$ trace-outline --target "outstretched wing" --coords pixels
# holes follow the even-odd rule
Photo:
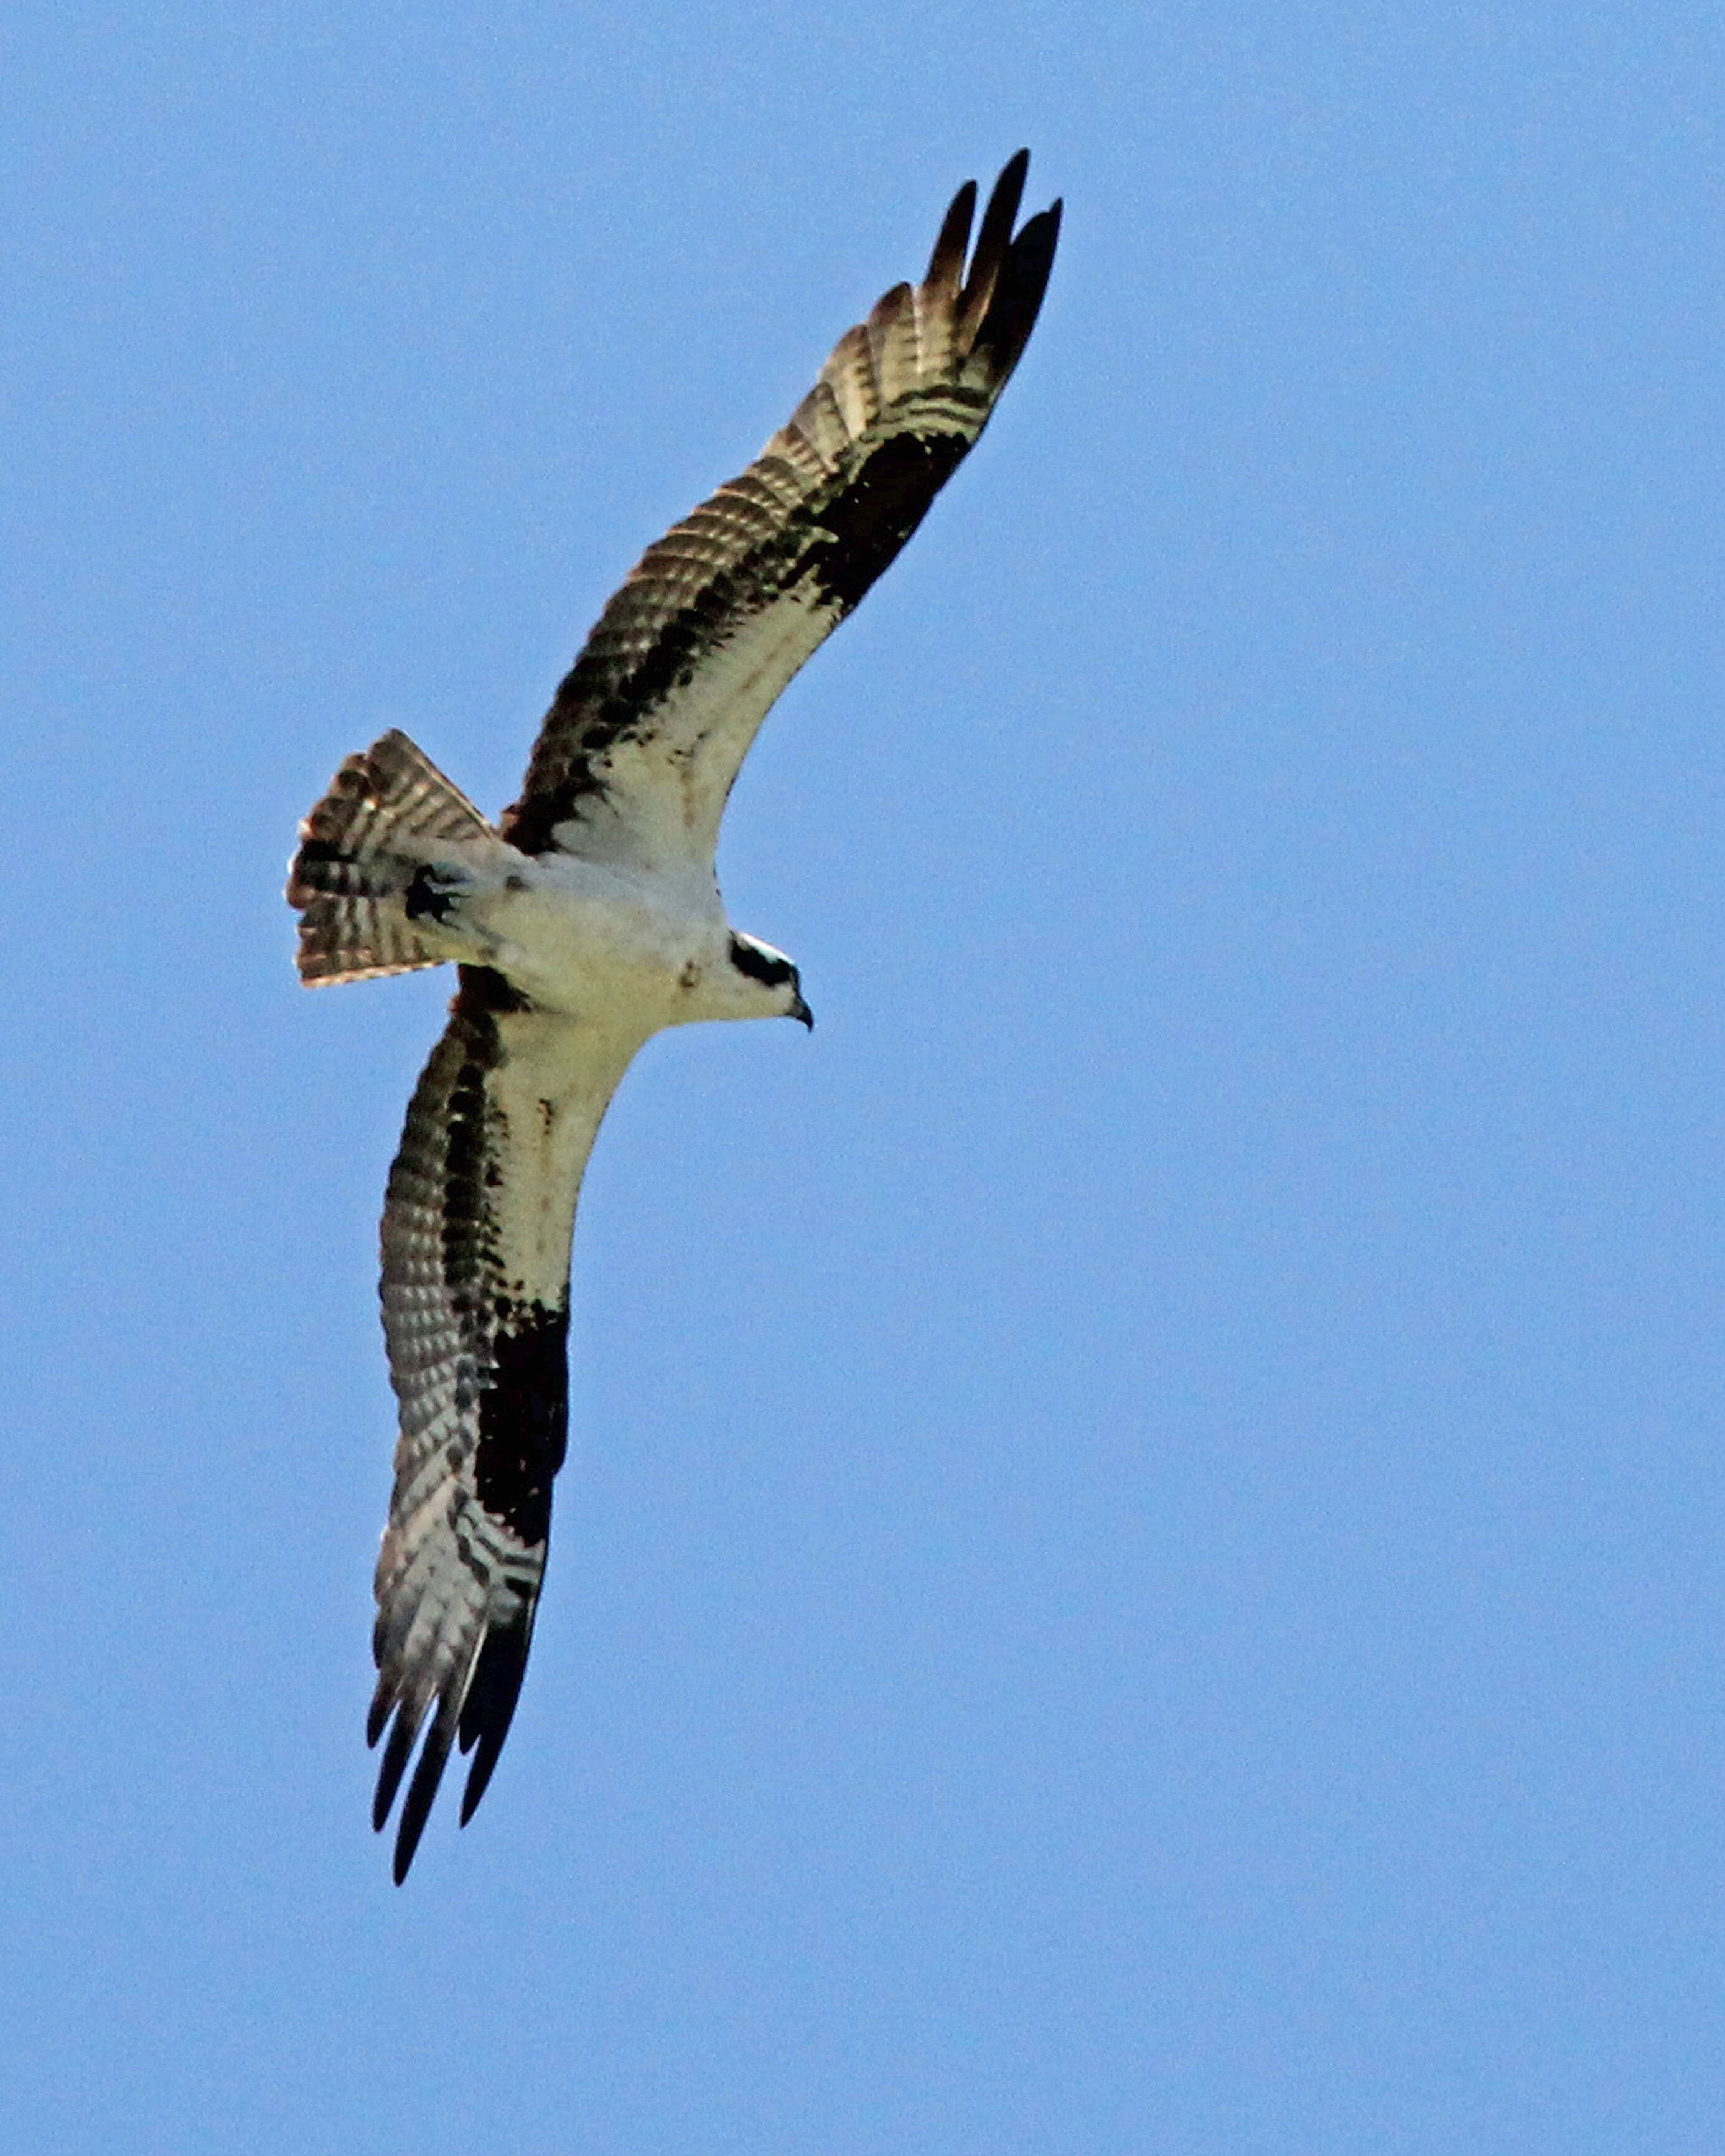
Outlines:
[[[529,1008],[500,974],[465,966],[448,1025],[416,1088],[389,1182],[382,1230],[383,1318],[400,1422],[393,1502],[377,1573],[374,1651],[379,1673],[367,1732],[374,1745],[389,1726],[377,1789],[373,1825],[383,1827],[428,1714],[431,1722],[402,1810],[393,1865],[398,1884],[409,1867],[453,1744],[475,1752],[460,1811],[465,1825],[485,1789],[511,1722],[526,1661],[546,1556],[553,1481],[566,1448],[568,1256],[579,1185],[596,1130],[637,1042]]]
[[[1014,231],[1029,157],[1020,151],[1000,173],[966,270],[976,187],[967,182],[948,209],[922,283],[896,286],[838,343],[812,391],[754,463],[649,549],[604,611],[557,694],[536,742],[521,798],[502,819],[503,834],[521,850],[626,857],[664,869],[691,860],[710,868],[726,797],[764,716],[792,676],[890,564],[983,428],[1031,333],[1050,271],[1059,228],[1059,203]]]

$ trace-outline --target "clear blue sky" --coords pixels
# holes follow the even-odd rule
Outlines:
[[[1702,5],[1118,5],[104,6],[23,4],[0,27],[3,1063],[8,1077],[0,1485],[9,1551],[0,1779],[3,2133],[32,2156],[1550,2156],[1715,2148],[1725,2107],[1725,1481],[1721,1195],[1725,24]],[[393,1428],[374,1301],[375,1216],[403,1106],[448,991],[438,976],[306,995],[280,891],[295,824],[344,753],[400,725],[490,810],[511,798],[551,686],[634,556],[781,424],[837,332],[922,258],[950,191],[1025,143],[1068,225],[1044,321],[989,435],[896,568],[775,714],[734,798],[721,868],[737,920],[798,957],[820,1026],[698,1029],[649,1048],[603,1133],[577,1242],[573,1442],[527,1691],[490,1796],[465,1834],[441,1806],[405,1891],[367,1826],[369,1585]]]

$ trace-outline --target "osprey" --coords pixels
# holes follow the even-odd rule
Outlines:
[[[715,877],[715,851],[725,801],[762,720],[791,678],[892,561],[982,431],[1034,326],[1056,248],[1060,203],[1014,227],[1029,162],[1022,151],[1003,168],[970,250],[976,185],[962,187],[944,218],[923,281],[896,285],[836,346],[813,389],[752,465],[650,547],[603,612],[556,696],[534,747],[521,795],[494,826],[401,732],[345,762],[303,824],[285,895],[300,913],[298,973],[316,986],[455,963],[459,978],[448,1024],[414,1091],[388,1183],[381,1232],[382,1318],[399,1419],[393,1499],[376,1575],[375,1688],[367,1741],[388,1732],[372,1815],[381,1830],[429,1717],[399,1822],[393,1871],[405,1878],[454,1743],[473,1754],[459,1814],[465,1825],[491,1777],[521,1691],[545,1563],[554,1478],[566,1455],[569,1253],[581,1178],[602,1117],[633,1056],[660,1029],[698,1020],[785,1016],[813,1024],[796,966],[781,951],[731,927]]]

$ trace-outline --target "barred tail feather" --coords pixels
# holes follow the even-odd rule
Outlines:
[[[291,865],[286,901],[301,912],[297,963],[302,982],[316,986],[376,977],[439,964],[451,953],[427,938],[410,917],[406,898],[415,875],[449,844],[497,839],[494,827],[404,733],[393,730],[340,767],[327,793],[300,825],[300,844]]]

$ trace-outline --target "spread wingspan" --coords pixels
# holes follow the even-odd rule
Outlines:
[[[398,1882],[411,1864],[452,1749],[473,1753],[460,1811],[464,1825],[483,1794],[509,1728],[526,1665],[567,1424],[568,1262],[579,1186],[598,1125],[634,1052],[657,1029],[701,1018],[809,1017],[791,960],[730,927],[712,872],[720,819],[734,778],[767,711],[792,676],[890,564],[983,429],[1036,321],[1059,237],[1060,203],[1015,227],[1029,157],[1022,151],[1003,169],[971,247],[977,189],[967,183],[948,209],[922,283],[895,286],[834,348],[813,390],[752,465],[649,550],[595,626],[542,727],[521,797],[495,829],[410,740],[393,732],[347,762],[303,826],[287,895],[302,915],[300,968],[307,983],[341,981],[465,959],[447,1028],[418,1083],[389,1182],[382,1232],[383,1317],[399,1419],[393,1496],[377,1573],[376,1684],[367,1741],[383,1743],[373,1818],[382,1827],[405,1784],[393,1861]]]

